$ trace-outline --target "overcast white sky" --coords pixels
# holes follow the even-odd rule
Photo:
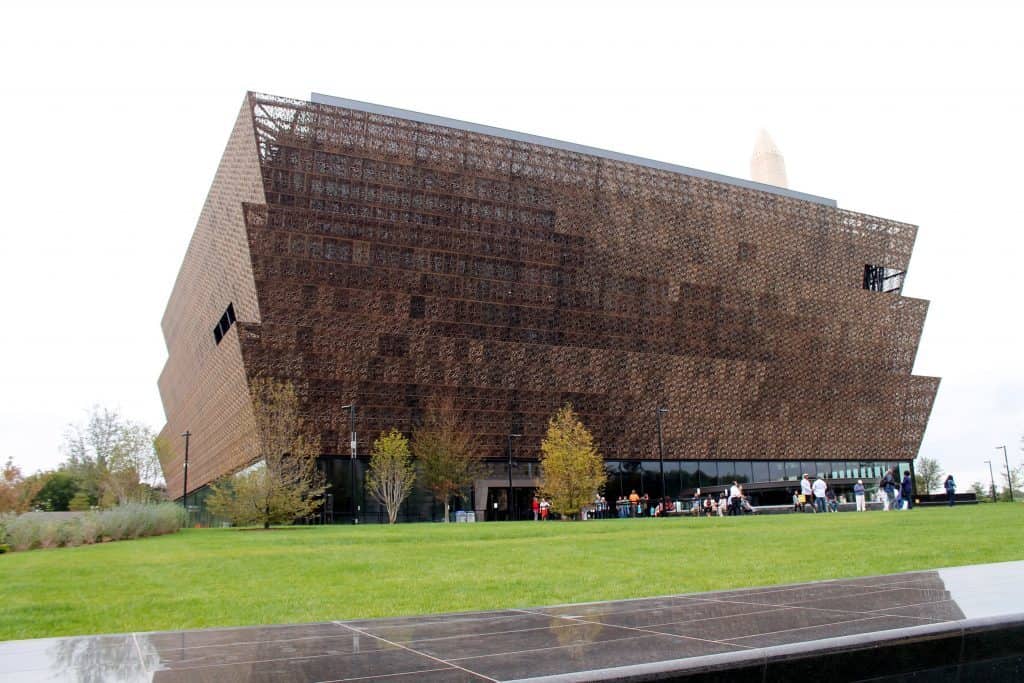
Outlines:
[[[921,225],[904,293],[932,301],[914,373],[944,378],[920,454],[937,458],[962,484],[989,478],[984,460],[1002,458],[992,447],[1004,443],[1017,463],[1024,426],[1024,364],[1021,359],[1022,167],[1024,160],[1024,15],[1019,4],[974,2],[716,3],[382,2],[275,2],[74,3],[16,2],[2,10],[0,89],[2,228],[0,271],[0,461],[10,455],[28,471],[56,466],[64,428],[98,403],[159,428],[164,419],[155,382],[167,355],[158,323],[223,148],[246,89],[306,99],[315,91],[498,126],[746,178],[757,128],[767,127],[786,157],[791,188],[835,198],[841,207]]]

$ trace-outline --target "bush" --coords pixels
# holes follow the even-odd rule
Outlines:
[[[0,540],[10,544],[11,548],[18,551],[38,548],[67,547],[100,542],[105,540],[114,541],[166,534],[175,532],[184,526],[187,520],[182,507],[171,503],[153,504],[130,504],[103,511],[86,513],[72,517],[52,518],[43,513],[30,513],[19,516],[0,519]]]

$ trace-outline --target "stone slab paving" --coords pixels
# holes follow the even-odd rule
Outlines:
[[[771,681],[775,680],[888,681],[1024,681],[1024,561],[873,577],[583,604],[368,620],[0,642],[0,681],[215,681],[220,682],[409,681],[616,680]]]

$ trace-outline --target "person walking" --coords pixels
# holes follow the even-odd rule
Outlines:
[[[813,503],[813,498],[812,485],[809,479],[809,474],[804,473],[800,483],[801,485],[801,493],[804,498],[804,505],[809,504],[811,505],[812,512],[816,512]]]
[[[901,497],[904,502],[904,509],[909,510],[913,508],[913,483],[910,472],[909,470],[905,470],[903,479],[901,483]]]
[[[812,486],[814,498],[815,511],[823,513],[827,511],[826,504],[826,494],[827,484],[819,473]]]
[[[956,487],[953,475],[948,475],[944,483],[944,487],[947,497],[947,504],[951,507],[955,505],[955,495]]]
[[[865,495],[865,488],[862,479],[858,479],[857,483],[854,486],[854,492],[856,504],[856,511],[862,512],[866,510]]]
[[[729,514],[732,516],[737,516],[741,514],[741,499],[742,495],[739,487],[737,481],[734,480],[729,490]]]
[[[893,503],[895,502],[897,489],[894,472],[895,468],[890,468],[885,473],[880,483],[880,490],[883,500],[883,504],[884,510],[888,511],[894,509]]]

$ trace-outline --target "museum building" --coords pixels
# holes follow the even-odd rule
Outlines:
[[[211,482],[253,464],[255,431],[250,385],[260,375],[294,383],[331,487],[326,519],[376,521],[381,513],[362,485],[373,439],[392,426],[410,434],[437,400],[451,400],[462,423],[478,437],[487,472],[466,492],[461,506],[488,520],[529,515],[541,440],[554,410],[570,401],[593,434],[609,474],[605,497],[636,491],[684,497],[740,480],[756,502],[785,502],[802,472],[825,475],[841,492],[859,477],[871,485],[888,465],[910,468],[919,448],[940,380],[911,374],[929,302],[901,296],[916,232],[913,225],[839,209],[835,201],[779,187],[502,129],[316,94],[308,102],[249,92],[245,97],[161,321],[169,356],[158,383],[168,423],[161,432],[173,450],[163,463],[168,489],[179,501],[184,490],[185,431],[190,434],[187,494],[197,504]],[[441,506],[419,487],[404,507],[402,519],[439,519]],[[354,453],[347,406],[354,406]]]

